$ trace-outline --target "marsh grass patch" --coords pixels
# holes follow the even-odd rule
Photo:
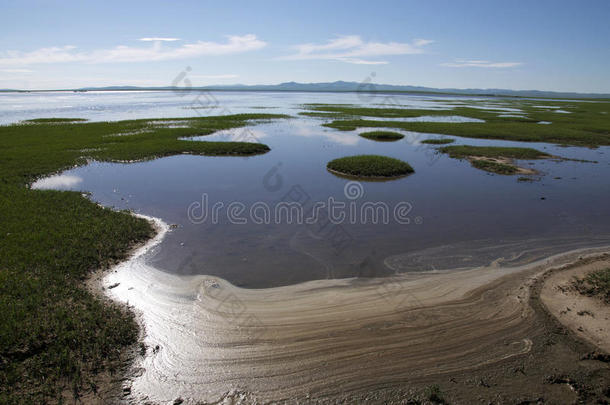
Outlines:
[[[85,287],[85,282],[94,270],[104,269],[126,258],[133,246],[149,239],[154,233],[151,223],[128,212],[104,208],[83,196],[80,192],[30,189],[29,185],[37,179],[79,165],[86,164],[88,158],[103,161],[125,161],[144,160],[183,153],[206,155],[248,155],[265,152],[269,149],[266,145],[241,142],[192,142],[178,139],[249,125],[253,120],[283,118],[284,115],[242,114],[229,116],[193,118],[188,120],[190,128],[151,128],[148,120],[78,123],[55,119],[36,120],[36,125],[29,123],[0,126],[0,281],[0,403],[58,403],[67,393],[76,400],[83,391],[95,388],[99,382],[99,375],[116,375],[124,364],[122,352],[138,340],[138,328],[132,314],[122,307],[103,301]],[[137,136],[108,137],[116,134],[136,132]]]
[[[394,158],[377,155],[356,155],[332,160],[327,165],[327,169],[333,173],[345,176],[366,179],[390,179],[405,176],[414,172],[414,169],[406,162]]]
[[[404,138],[404,135],[400,133],[389,131],[372,131],[368,132],[364,132],[359,134],[361,137],[372,140],[376,141],[387,142],[397,141]]]

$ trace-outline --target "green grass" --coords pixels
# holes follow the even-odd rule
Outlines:
[[[451,138],[439,138],[435,139],[427,139],[420,142],[424,144],[429,144],[440,145],[453,143],[455,140]]]
[[[498,174],[507,175],[512,175],[518,172],[518,168],[512,165],[501,163],[485,160],[474,160],[474,159],[470,161],[472,166],[478,169]]]
[[[530,159],[539,159],[552,157],[548,154],[531,148],[483,146],[458,145],[454,146],[447,146],[439,148],[439,152],[446,153],[453,158],[466,158],[470,156],[493,158],[497,158]]]
[[[439,386],[439,385],[434,384],[436,385],[431,385],[426,387],[425,390],[425,395],[426,399],[427,399],[433,403],[438,404],[446,404],[446,400],[444,399],[444,395]]]
[[[24,121],[24,122],[33,123],[59,123],[78,122],[83,122],[87,121],[87,119],[77,118],[38,118],[36,119],[32,119]]]
[[[261,153],[268,149],[265,145],[234,142],[205,142],[178,140],[182,137],[210,134],[217,130],[245,126],[252,120],[279,118],[284,116],[252,114],[188,119],[191,128],[175,128],[159,127],[146,120],[94,123],[69,123],[43,122],[36,124],[0,126],[0,331],[0,403],[34,403],[55,402],[66,392],[76,397],[84,390],[95,387],[99,373],[114,373],[121,364],[121,350],[137,341],[138,329],[132,315],[115,305],[102,302],[84,287],[84,282],[93,270],[105,268],[125,258],[131,246],[146,240],[154,233],[149,223],[128,213],[104,209],[76,192],[45,190],[32,190],[27,187],[36,178],[84,163],[89,158],[106,161],[146,159],[186,152],[207,155],[227,155]]]
[[[353,116],[340,113],[328,112],[306,111],[304,112],[299,112],[298,115],[306,116],[310,117],[319,118],[338,119],[342,119],[353,118]]]
[[[364,132],[359,134],[359,136],[372,140],[379,141],[396,141],[404,138],[404,135],[396,132],[386,131],[371,131],[369,132]]]
[[[331,171],[348,176],[367,178],[367,177],[378,178],[387,178],[403,176],[414,172],[413,168],[406,162],[396,159],[388,157],[376,155],[359,155],[349,157],[339,158],[331,161],[327,164],[327,168]]]
[[[573,283],[577,290],[582,294],[601,298],[606,303],[610,303],[610,268],[589,272],[583,279],[574,277]]]
[[[523,159],[527,160],[548,158],[553,156],[546,153],[531,148],[509,147],[496,147],[460,145],[454,146],[446,146],[439,148],[439,152],[448,154],[451,158],[462,159],[468,159],[473,167],[482,170],[498,174],[507,175],[512,175],[519,172],[519,168],[514,165],[509,163],[492,161],[491,159]]]
[[[360,128],[398,128],[415,132],[443,134],[470,138],[499,139],[528,142],[543,142],[567,145],[586,146],[593,147],[603,145],[610,145],[610,102],[605,101],[587,102],[564,102],[547,100],[541,101],[493,99],[495,103],[508,107],[521,109],[523,117],[501,117],[500,115],[512,113],[478,108],[457,106],[453,109],[439,110],[396,108],[366,108],[349,106],[317,105],[308,107],[315,111],[339,113],[364,117],[368,116],[393,118],[404,117],[416,117],[426,115],[439,116],[456,115],[485,120],[485,122],[409,122],[357,119],[339,119],[323,125],[339,130],[350,131]],[[558,113],[550,109],[537,107],[541,104],[558,107],[571,113],[568,114]],[[536,124],[540,121],[548,121],[553,123],[548,125]]]

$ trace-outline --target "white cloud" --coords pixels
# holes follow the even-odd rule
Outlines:
[[[331,40],[324,44],[316,44],[308,43],[295,46],[297,53],[280,58],[286,60],[333,60],[356,64],[387,64],[387,61],[375,60],[369,60],[370,57],[377,57],[412,54],[420,54],[424,52],[423,47],[433,42],[432,40],[420,39],[416,39],[410,43],[392,42],[383,43],[379,42],[366,42],[356,35],[342,36]]]
[[[28,69],[20,69],[17,68],[13,69],[0,69],[0,72],[7,73],[33,73],[33,71]]]
[[[442,63],[440,66],[461,68],[466,67],[489,68],[507,68],[519,66],[524,64],[521,62],[493,62],[485,60],[471,60],[457,59],[455,62]]]
[[[20,66],[36,64],[63,63],[71,62],[94,63],[135,62],[146,62],[172,60],[211,55],[225,55],[251,51],[261,49],[267,44],[252,34],[240,36],[228,36],[227,41],[223,43],[200,41],[193,43],[188,43],[178,46],[163,46],[162,41],[154,41],[151,47],[134,47],[121,45],[113,48],[79,52],[75,46],[52,47],[39,49],[29,52],[9,51],[0,53],[0,66]]]
[[[239,75],[235,74],[220,74],[216,75],[189,75],[189,78],[196,79],[234,79],[239,77]]]
[[[146,37],[138,39],[141,41],[160,41],[169,42],[178,41],[181,39],[177,38],[157,37]]]

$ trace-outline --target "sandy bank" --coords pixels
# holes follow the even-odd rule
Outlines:
[[[451,272],[405,274],[385,279],[350,279],[313,281],[291,286],[254,290],[238,288],[221,279],[207,276],[180,276],[162,272],[146,264],[146,259],[169,229],[156,219],[160,233],[128,261],[116,267],[102,280],[110,296],[133,307],[140,315],[145,332],[144,342],[149,348],[147,355],[137,362],[130,388],[135,401],[150,400],[163,404],[181,397],[186,403],[211,402],[231,397],[262,401],[355,396],[386,387],[435,381],[441,376],[464,375],[532,353],[534,342],[540,341],[546,332],[529,302],[529,287],[547,269],[573,263],[583,256],[599,254],[603,249],[580,250],[519,266],[499,268],[495,265]]]

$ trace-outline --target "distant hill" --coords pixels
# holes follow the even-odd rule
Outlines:
[[[395,92],[418,93],[450,94],[492,96],[533,97],[556,98],[610,98],[610,94],[592,93],[560,92],[529,90],[487,89],[467,89],[445,88],[435,88],[418,86],[366,83],[339,81],[333,82],[311,83],[288,82],[272,85],[245,85],[241,84],[227,85],[216,85],[201,87],[194,87],[190,89],[197,90],[240,91],[290,91],[313,92]],[[185,87],[152,87],[146,88],[130,86],[111,86],[113,87],[84,88],[78,90],[185,90]]]
[[[284,91],[307,92],[394,92],[407,93],[442,94],[486,96],[530,97],[553,98],[590,98],[594,99],[605,98],[610,99],[610,94],[592,93],[560,92],[532,90],[483,89],[432,88],[419,86],[398,85],[337,81],[333,82],[311,83],[288,82],[272,85],[245,85],[241,84],[227,85],[216,85],[189,88],[168,86],[164,87],[111,86],[107,87],[88,87],[63,91],[104,91],[171,90],[175,91],[194,90],[237,91]],[[17,90],[0,90],[1,91],[19,91]]]

